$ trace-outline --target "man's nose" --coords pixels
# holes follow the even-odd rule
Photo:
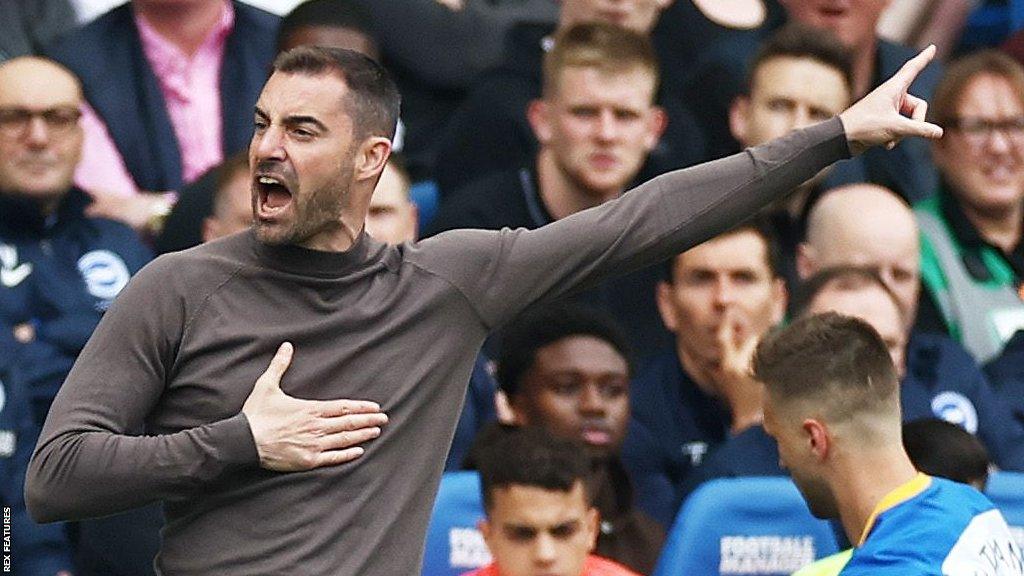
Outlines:
[[[24,138],[27,143],[34,146],[44,146],[50,142],[50,130],[43,118],[38,116],[34,116],[29,119]]]
[[[257,161],[271,159],[282,160],[286,155],[284,144],[284,130],[272,126],[267,128],[261,133],[255,135],[252,144],[253,160]]]
[[[605,400],[601,392],[599,384],[586,384],[582,388],[579,405],[581,412],[591,414],[597,413],[602,414],[606,412]]]

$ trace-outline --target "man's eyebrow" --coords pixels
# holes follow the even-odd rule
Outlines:
[[[323,131],[328,131],[328,127],[315,117],[307,115],[293,115],[285,117],[284,122],[287,125],[310,124]]]

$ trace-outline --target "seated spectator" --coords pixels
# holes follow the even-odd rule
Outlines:
[[[464,576],[523,576],[537,574],[565,576],[637,576],[634,572],[612,561],[591,554],[601,531],[601,518],[588,489],[590,465],[581,446],[575,441],[550,435],[535,428],[500,429],[476,451],[486,518],[479,524],[495,563]]]
[[[418,228],[417,208],[410,198],[410,179],[404,165],[403,157],[392,154],[372,195],[365,225],[367,233],[376,239],[389,244],[399,244],[413,241],[417,238]]]
[[[934,120],[946,128],[944,138],[933,146],[933,155],[944,180],[935,197],[915,207],[922,234],[922,275],[929,299],[922,313],[934,319],[928,325],[944,328],[973,354],[980,363],[993,359],[1016,331],[1024,327],[1024,228],[1024,68],[1000,52],[988,51],[968,56],[951,65],[929,107]]]
[[[634,507],[632,485],[618,457],[629,419],[629,387],[630,368],[626,341],[620,329],[609,319],[593,311],[569,305],[556,305],[534,310],[514,321],[504,332],[497,370],[498,380],[509,401],[516,424],[543,428],[553,435],[583,442],[591,461],[593,503],[600,513],[601,523],[595,553],[623,564],[640,573],[649,574],[653,569],[665,537],[664,531],[658,524]]]
[[[83,123],[86,134],[83,160],[76,173],[76,183],[98,200],[91,210],[98,215],[120,219],[137,228],[157,232],[161,219],[167,215],[175,197],[167,191],[178,191],[226,157],[246,147],[252,134],[252,110],[275,53],[273,41],[279,18],[240,2],[225,0],[191,0],[169,4],[160,0],[131,0],[57,41],[45,52],[80,76],[88,106]]]
[[[852,86],[852,72],[849,52],[829,32],[798,25],[789,25],[776,32],[762,45],[751,63],[745,92],[733,99],[729,112],[729,128],[733,137],[745,148],[759,145],[793,131],[835,116],[849,105]],[[828,171],[824,171],[815,178],[806,182],[788,196],[766,210],[781,249],[782,274],[789,284],[796,280],[795,261],[796,246],[803,240],[805,212],[809,204],[819,192],[820,184]]]
[[[0,378],[7,378],[13,395],[21,398],[11,406],[19,433],[8,456],[17,459],[30,454],[52,399],[107,307],[129,280],[151,257],[131,228],[109,220],[88,217],[85,213],[90,198],[72,184],[73,173],[81,155],[83,135],[79,122],[82,93],[77,79],[65,68],[47,59],[20,56],[0,64],[0,280],[0,360]],[[23,531],[14,540],[19,573],[43,574],[29,571],[34,562],[55,562],[53,572],[70,569],[67,543],[60,544],[62,526],[40,528],[27,519],[20,489],[4,493]],[[20,487],[28,460],[14,462]],[[49,539],[50,545],[35,549],[21,549],[42,538]],[[6,365],[17,372],[16,378],[6,373]]]
[[[529,118],[541,147],[533,160],[518,167],[489,175],[446,198],[426,235],[457,228],[501,229],[523,227],[532,229],[619,197],[635,178],[649,152],[654,148],[665,122],[663,111],[653,103],[657,84],[657,69],[649,41],[639,34],[609,24],[594,23],[575,26],[562,34],[552,51],[545,56],[544,97],[530,104]],[[629,331],[630,339],[639,350],[654,350],[667,341],[652,298],[657,274],[653,268],[605,283],[578,298],[610,312]]]
[[[678,255],[670,265],[666,279],[657,285],[658,305],[665,325],[676,337],[674,347],[653,358],[638,374],[632,384],[632,419],[623,454],[638,488],[638,506],[667,526],[674,519],[684,494],[688,475],[701,464],[707,451],[761,420],[760,385],[750,378],[748,369],[751,354],[759,338],[782,320],[786,304],[785,286],[778,273],[777,250],[769,228],[756,222],[741,226]]]
[[[495,70],[483,76],[460,108],[453,116],[442,136],[435,173],[442,199],[465,188],[468,184],[491,173],[519,167],[531,163],[541,142],[535,131],[535,122],[529,112],[533,100],[549,95],[552,85],[541,86],[552,76],[543,69],[544,56],[558,44],[554,39],[565,35],[569,29],[580,24],[601,22],[622,27],[647,38],[667,0],[636,0],[608,9],[603,0],[563,0],[557,26],[524,22],[509,30],[505,62]],[[656,81],[654,87],[657,102],[666,112],[668,120],[666,131],[653,149],[640,178],[646,179],[670,170],[695,164],[705,158],[703,142],[696,124],[678,96],[658,91]]]
[[[915,54],[916,50],[879,38],[876,33],[877,22],[888,2],[880,1],[839,3],[825,3],[818,0],[779,0],[786,8],[791,21],[830,31],[851,51],[853,62],[853,81],[852,100],[858,99],[880,84]],[[880,148],[863,154],[856,161],[837,166],[828,179],[828,186],[867,181],[883,185],[910,201],[920,200],[933,195],[938,180],[936,171],[931,159],[927,142],[919,138],[910,138],[903,141],[891,151]],[[930,101],[941,73],[941,65],[934,60],[916,79],[910,89],[911,94]]]

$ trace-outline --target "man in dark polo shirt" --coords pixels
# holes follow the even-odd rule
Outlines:
[[[396,87],[374,61],[346,50],[304,47],[282,54],[257,104],[251,151],[254,230],[158,258],[135,277],[104,317],[55,400],[29,468],[25,497],[34,519],[47,521],[103,515],[161,500],[168,518],[155,568],[163,574],[233,574],[282,573],[388,575],[417,572],[430,511],[474,359],[487,333],[536,303],[603,278],[664,259],[730,227],[838,159],[909,136],[939,137],[942,130],[923,121],[926,104],[905,91],[934,53],[930,48],[882,87],[838,117],[721,161],[664,175],[620,199],[535,230],[455,231],[397,248],[380,244],[362,232],[370,197],[389,155],[400,103]]]

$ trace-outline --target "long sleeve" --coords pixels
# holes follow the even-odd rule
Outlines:
[[[613,275],[621,275],[666,259],[736,225],[833,162],[850,155],[840,119],[836,118],[733,156],[657,177],[615,200],[533,230],[503,230],[499,232],[461,230],[444,233],[413,246],[409,259],[429,272],[447,279],[466,298],[488,328],[497,327],[531,304],[582,289]]]
[[[99,324],[54,401],[29,468],[26,483],[26,502],[34,519],[44,522],[107,515],[163,499],[180,499],[233,467],[257,464],[258,458],[247,420],[241,413],[225,420],[171,434],[152,436],[137,435],[144,427],[146,417],[158,403],[171,376],[174,358],[189,320],[183,286],[188,280],[167,281],[182,275],[171,257],[161,258],[141,271],[121,294]]]

